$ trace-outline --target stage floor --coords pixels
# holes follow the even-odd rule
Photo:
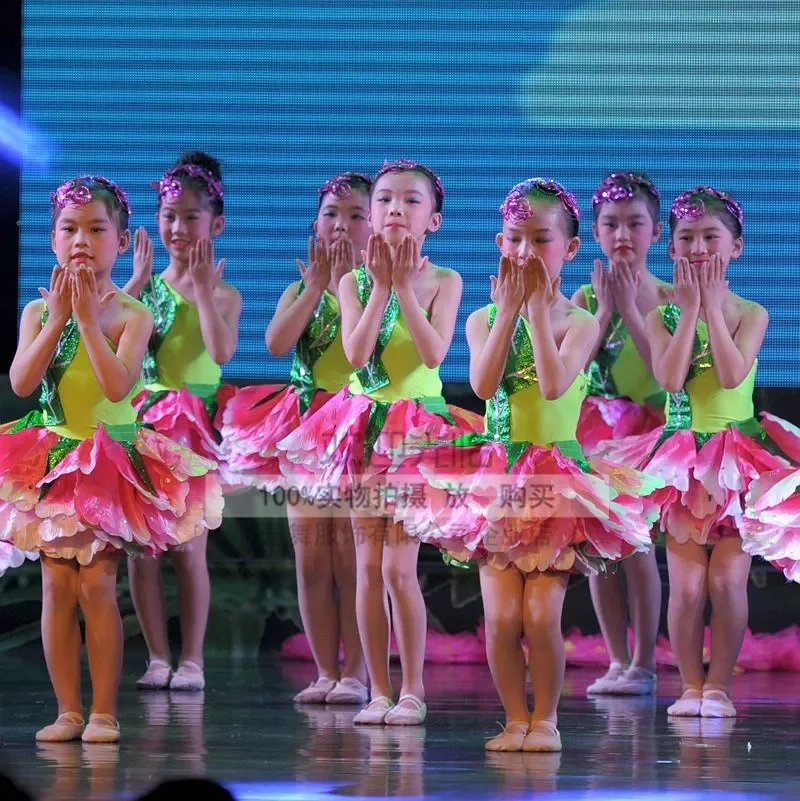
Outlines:
[[[502,713],[485,666],[430,666],[425,669],[430,712],[426,727],[352,727],[353,708],[294,706],[289,698],[312,678],[311,665],[267,660],[258,665],[233,666],[218,659],[209,661],[205,693],[137,693],[132,686],[142,667],[144,654],[128,649],[120,712],[122,739],[120,746],[71,744],[36,745],[34,731],[54,718],[54,704],[40,649],[28,647],[0,655],[0,764],[40,800],[132,799],[167,777],[208,776],[223,782],[240,801],[317,800],[344,796],[449,799],[583,798],[620,800],[657,798],[667,801],[714,797],[729,801],[800,797],[800,674],[750,673],[736,676],[733,693],[740,714],[736,720],[668,719],[664,711],[679,687],[675,670],[660,673],[658,699],[586,698],[583,692],[598,670],[569,669],[560,711],[564,751],[561,755],[489,754],[482,749],[485,738],[497,732]]]

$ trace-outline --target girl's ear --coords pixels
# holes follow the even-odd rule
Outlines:
[[[663,223],[659,222],[655,224],[653,234],[651,241],[652,243],[656,243],[660,238],[663,231]]]
[[[576,236],[571,239],[567,247],[566,253],[564,257],[564,261],[572,261],[578,253],[581,242],[580,238]]]
[[[443,219],[441,212],[437,212],[432,215],[427,228],[427,233],[432,233],[438,231],[442,225]]]
[[[743,239],[740,235],[740,237],[735,238],[731,255],[731,259],[738,259],[741,255],[743,251]]]
[[[212,223],[211,230],[211,236],[214,237],[221,235],[224,230],[226,221],[224,215],[220,215],[215,217]]]
[[[118,247],[118,254],[120,255],[124,253],[129,248],[130,244],[130,231],[126,229],[122,234],[121,232]]]
[[[668,253],[673,263],[676,259],[676,254],[672,238],[670,238],[668,249]]]
[[[504,238],[502,232],[501,232],[497,234],[495,239],[497,247],[502,251]]]

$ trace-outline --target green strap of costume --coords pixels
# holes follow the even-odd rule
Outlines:
[[[79,342],[79,331],[77,323],[74,317],[70,317],[60,335],[55,350],[54,354],[42,380],[39,402],[47,414],[47,421],[49,425],[61,425],[66,421],[58,390],[59,383],[69,367],[76,353]],[[41,318],[42,328],[46,323],[50,314],[45,305]]]
[[[381,359],[382,354],[391,337],[400,314],[400,308],[396,295],[392,289],[382,320],[375,348],[367,364],[355,372],[365,393],[369,394],[389,385],[391,380]],[[366,307],[372,290],[373,282],[366,267],[362,265],[354,270],[358,296],[362,307]]]
[[[337,337],[341,326],[341,316],[332,305],[332,296],[325,290],[296,347],[291,372],[291,382],[299,391],[299,400],[301,413],[305,413],[311,404],[316,388],[313,377],[313,367]],[[298,297],[304,290],[304,283],[301,279],[298,289]]]
[[[609,398],[617,398],[620,394],[616,387],[611,371],[618,358],[629,335],[627,327],[619,313],[615,310],[612,315],[595,358],[589,366],[587,373],[587,395]],[[589,285],[583,288],[587,308],[592,314],[596,314],[598,307],[598,300],[593,286]]]
[[[156,354],[169,333],[175,321],[178,303],[174,294],[160,276],[152,276],[141,293],[140,300],[151,312],[154,318],[154,325],[147,351],[143,359],[142,376],[145,384],[158,383],[159,378]]]
[[[511,439],[511,416],[509,396],[538,382],[533,356],[532,343],[522,319],[518,317],[515,326],[502,379],[495,394],[486,404],[486,427],[491,439],[508,444]],[[488,325],[491,330],[497,315],[497,307],[492,303],[488,308]]]

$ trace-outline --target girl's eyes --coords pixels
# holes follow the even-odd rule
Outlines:
[[[357,220],[366,220],[365,216],[359,213],[357,213],[352,215],[352,219]]]

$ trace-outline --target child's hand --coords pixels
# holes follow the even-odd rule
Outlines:
[[[144,226],[140,227],[136,230],[135,239],[133,261],[133,273],[132,277],[136,284],[144,285],[149,281],[152,275],[153,265],[153,245]]]
[[[355,255],[352,241],[349,238],[343,237],[333,244],[329,249],[329,256],[331,264],[331,274],[333,282],[335,288],[337,288],[343,276],[351,272],[355,265]]]
[[[698,278],[701,303],[707,313],[714,308],[721,309],[728,291],[728,284],[725,273],[725,266],[720,255],[715,253],[711,255],[708,265]]]
[[[395,287],[400,290],[411,287],[415,277],[426,268],[428,261],[427,257],[420,258],[419,245],[416,239],[408,233],[395,250],[392,265],[392,282]]]
[[[94,326],[98,324],[100,316],[115,295],[113,291],[100,298],[94,273],[90,268],[81,264],[70,276],[72,309],[80,326]]]
[[[66,269],[56,265],[53,270],[49,290],[39,287],[39,291],[47,306],[49,318],[63,327],[72,315],[72,292],[71,277]]]
[[[304,283],[308,290],[321,295],[328,288],[331,278],[331,266],[329,250],[322,241],[315,242],[314,237],[309,237],[308,244],[308,266],[300,260],[296,260],[297,265]]]
[[[610,289],[614,304],[618,310],[635,308],[640,282],[640,274],[633,271],[627,261],[620,260],[611,264],[610,281]]]
[[[591,282],[593,288],[596,296],[599,309],[613,310],[615,305],[614,296],[612,289],[611,278],[611,273],[605,270],[603,263],[600,259],[595,259],[592,273]]]
[[[526,283],[528,295],[526,302],[532,313],[540,313],[547,312],[560,291],[560,275],[551,280],[548,274],[544,261],[538,256],[532,256],[525,262]]]
[[[210,239],[204,238],[197,241],[189,252],[189,271],[195,291],[199,293],[211,293],[222,279],[226,259],[221,259],[215,268],[214,244]]]
[[[491,299],[495,304],[500,312],[516,315],[518,314],[525,300],[525,281],[523,270],[515,258],[504,255],[500,259],[497,276],[490,276],[491,290]]]
[[[391,248],[379,232],[370,236],[366,252],[362,252],[362,257],[366,266],[373,278],[376,287],[387,290],[392,288],[392,266],[393,260]]]
[[[674,269],[673,287],[669,296],[671,301],[679,307],[682,311],[696,315],[699,313],[701,303],[700,286],[696,272],[686,258],[680,258],[675,262]]]

